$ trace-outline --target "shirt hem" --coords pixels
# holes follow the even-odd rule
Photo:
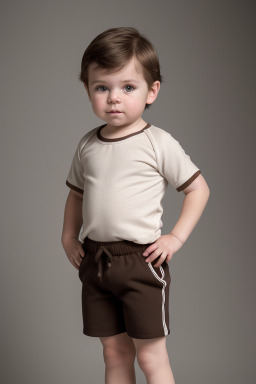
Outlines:
[[[66,185],[70,188],[82,194],[84,193],[84,191],[78,187],[72,184],[67,180],[66,181]]]
[[[180,186],[177,188],[175,189],[179,192],[183,190],[193,182],[199,175],[200,173],[201,175],[201,170],[199,170],[194,174],[185,182]]]

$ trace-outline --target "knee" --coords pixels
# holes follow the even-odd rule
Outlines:
[[[144,373],[149,374],[153,374],[157,370],[163,366],[169,363],[169,361],[168,354],[157,354],[144,350],[146,349],[142,349],[138,351],[137,352],[137,358],[138,364]]]
[[[119,365],[124,362],[129,362],[134,363],[136,354],[136,351],[133,350],[128,348],[117,348],[108,346],[103,348],[103,353],[104,361],[105,363],[108,367],[113,366],[113,367]]]

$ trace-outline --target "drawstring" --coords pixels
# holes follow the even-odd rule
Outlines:
[[[97,278],[98,276],[101,282],[102,280],[103,262],[101,256],[104,250],[105,253],[108,257],[108,267],[111,267],[111,262],[113,259],[113,255],[111,255],[111,254],[105,246],[100,246],[99,250],[97,252],[94,257],[94,260],[97,264],[98,262],[98,271]]]

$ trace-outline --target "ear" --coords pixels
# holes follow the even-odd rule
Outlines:
[[[83,83],[87,93],[89,99],[91,102],[89,90],[85,83]]]
[[[155,81],[152,85],[148,92],[148,96],[147,99],[146,104],[152,104],[155,100],[156,99],[160,89],[160,81]]]

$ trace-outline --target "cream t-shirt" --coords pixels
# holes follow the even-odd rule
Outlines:
[[[179,143],[170,133],[149,123],[140,131],[115,139],[108,139],[101,136],[100,131],[106,124],[88,131],[80,140],[76,149],[66,181],[67,186],[83,194],[82,214],[83,218],[83,225],[80,235],[82,243],[87,236],[91,239],[97,241],[113,241],[128,240],[140,244],[154,243],[161,235],[161,229],[163,225],[161,218],[163,209],[161,201],[164,195],[169,182],[177,191],[181,191],[189,185],[201,172],[185,152]]]

